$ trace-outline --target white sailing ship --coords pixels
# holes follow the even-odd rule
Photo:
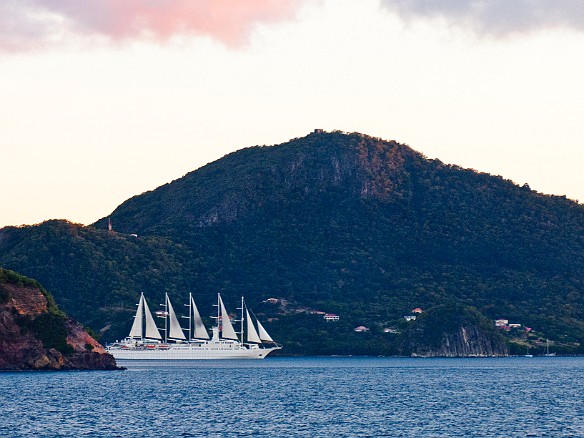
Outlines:
[[[155,312],[158,317],[164,318],[164,328],[158,328],[142,292],[132,327],[128,336],[125,340],[107,346],[107,351],[117,359],[171,360],[190,359],[264,359],[270,352],[283,348],[274,341],[256,318],[257,330],[242,296],[240,328],[239,335],[235,330],[220,295],[218,297],[216,323],[212,330],[211,338],[205,327],[192,295],[189,293],[189,305],[188,328],[182,329],[167,293],[165,297],[164,311]],[[164,330],[164,338],[159,332]]]

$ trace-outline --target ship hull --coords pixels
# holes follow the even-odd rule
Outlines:
[[[113,355],[115,359],[124,360],[194,360],[217,359],[262,359],[275,350],[280,349],[280,347],[268,348],[248,348],[241,346],[235,346],[231,348],[218,348],[199,346],[174,346],[167,349],[124,349],[108,348],[108,352]]]

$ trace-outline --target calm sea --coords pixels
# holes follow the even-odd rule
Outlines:
[[[194,363],[173,362],[158,366],[152,363],[122,362],[129,370],[117,372],[33,372],[1,373],[0,437],[36,436],[47,437],[60,436],[69,437],[218,436],[322,437],[335,436],[478,436],[501,437],[546,436],[584,436],[584,358],[558,358],[456,359],[360,358],[268,358],[262,361],[202,361]]]

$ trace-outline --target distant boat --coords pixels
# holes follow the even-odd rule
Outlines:
[[[526,346],[526,354],[522,356],[525,357],[533,357],[533,355],[531,354],[529,354],[529,346]]]
[[[171,360],[184,359],[263,359],[271,352],[282,348],[270,336],[260,322],[256,318],[257,330],[242,296],[241,305],[241,328],[239,334],[235,331],[220,295],[218,297],[216,323],[212,330],[212,338],[210,338],[191,294],[189,296],[189,305],[188,328],[183,331],[167,294],[165,298],[164,311],[155,312],[157,316],[165,319],[164,328],[158,329],[142,292],[132,327],[128,336],[125,340],[107,346],[107,351],[117,359]],[[164,331],[164,338],[160,335],[160,330]],[[188,339],[185,335],[184,331],[189,332]]]
[[[546,354],[545,352],[544,357],[555,357],[556,355],[556,353],[550,353],[549,348],[549,340],[550,339],[546,340]]]

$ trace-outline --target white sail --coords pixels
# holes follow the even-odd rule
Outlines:
[[[259,333],[259,337],[262,341],[273,342],[274,342],[270,335],[267,332],[258,319],[257,322]]]
[[[152,339],[162,339],[162,338],[156,325],[153,317],[151,313],[147,304],[145,298],[143,301],[144,305],[146,321],[146,330],[145,337]]]
[[[193,323],[194,329],[193,333],[192,338],[199,339],[210,339],[209,335],[205,327],[199,312],[191,295],[190,299],[191,301],[191,305],[193,312],[193,316],[194,320]]]
[[[248,310],[246,308],[247,330],[247,340],[248,342],[257,343],[261,343],[261,340],[254,326]]]
[[[139,303],[131,330],[129,336],[131,338],[142,338],[143,316],[143,309],[144,297],[143,292],[140,297]]]
[[[239,340],[236,333],[231,322],[222,300],[219,295],[219,301],[221,312],[222,338],[226,339]]]
[[[167,293],[166,298],[170,324],[169,327],[168,338],[184,340],[186,338],[183,332],[175,313]]]

